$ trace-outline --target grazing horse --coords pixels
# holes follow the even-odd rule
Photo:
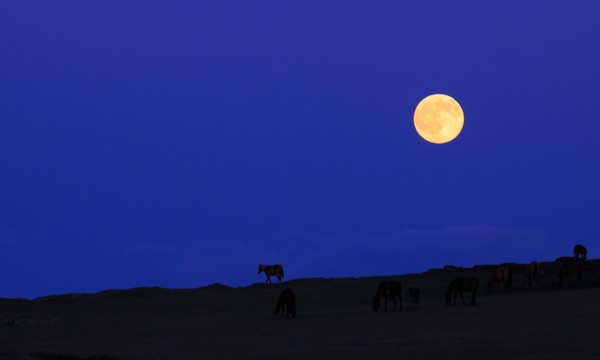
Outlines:
[[[419,302],[420,298],[420,289],[418,288],[410,288],[409,286],[409,295],[411,298],[411,302],[418,307]]]
[[[579,257],[586,261],[587,257],[587,249],[582,245],[578,244],[574,246],[574,251],[573,253],[576,258]]]
[[[568,284],[567,275],[575,275],[577,278],[577,287],[581,287],[582,271],[582,261],[578,258],[569,258],[563,261],[559,273],[560,283],[563,287],[567,288]]]
[[[539,263],[536,261],[532,261],[529,266],[528,273],[528,278],[527,283],[528,281],[528,286],[530,289],[533,285],[533,282],[539,273],[540,272]]]
[[[450,305],[452,298],[453,293],[454,295],[454,300],[453,304],[455,305],[457,295],[460,294],[464,306],[465,304],[464,298],[463,296],[463,292],[473,292],[472,296],[471,305],[475,305],[476,294],[479,284],[479,280],[474,277],[466,278],[458,277],[453,280],[449,286],[445,295],[446,305]]]
[[[278,279],[277,284],[281,285],[281,280],[284,276],[284,273],[282,265],[277,264],[273,265],[264,265],[260,264],[258,268],[258,275],[262,272],[264,272],[267,278],[266,280],[266,284],[271,283],[272,285],[272,282],[270,278],[271,275],[275,275]]]
[[[506,283],[506,291],[509,291],[512,284],[512,269],[507,266],[500,266],[490,273],[490,276],[488,281],[487,288],[488,293],[490,293],[492,289],[493,283],[495,282],[499,284],[500,282],[505,281]]]
[[[382,296],[384,299],[385,307],[384,311],[387,311],[387,304],[388,298],[393,299],[394,303],[394,307],[393,311],[396,311],[396,296],[398,296],[400,304],[399,307],[401,312],[402,309],[401,283],[397,281],[382,281],[379,285],[377,291],[373,300],[373,309],[376,313],[380,307],[380,300]]]
[[[295,297],[294,292],[289,288],[285,288],[282,292],[278,300],[274,314],[278,313],[281,308],[282,318],[284,318],[284,309],[286,314],[287,318],[295,318],[296,314],[296,308]]]

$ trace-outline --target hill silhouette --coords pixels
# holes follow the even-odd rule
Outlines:
[[[479,358],[535,357],[548,359],[569,356],[585,359],[600,355],[588,340],[590,334],[597,330],[600,312],[596,304],[600,298],[600,260],[587,260],[584,264],[582,287],[577,289],[575,279],[571,277],[568,290],[559,286],[557,262],[540,262],[541,273],[532,289],[527,288],[527,264],[509,264],[514,272],[513,288],[509,293],[495,287],[490,295],[480,286],[476,306],[444,306],[443,295],[450,281],[457,276],[476,276],[484,285],[490,271],[499,265],[478,265],[467,268],[451,266],[416,274],[351,278],[307,278],[285,281],[282,288],[261,283],[235,288],[218,283],[194,289],[168,289],[157,287],[144,287],[122,290],[107,290],[92,294],[83,293],[46,296],[34,299],[0,299],[0,359],[194,359],[198,358],[291,359],[322,359],[340,356],[348,359],[405,357],[438,359],[442,357]],[[398,280],[403,284],[404,312],[372,312],[371,302],[379,281]],[[296,294],[297,319],[283,320],[272,314],[278,297],[285,287],[291,287]],[[408,287],[421,288],[421,303],[418,308],[409,304]]]

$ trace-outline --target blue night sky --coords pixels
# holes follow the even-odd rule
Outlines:
[[[464,266],[487,263],[545,261],[571,254],[575,243],[585,244],[592,259],[600,253],[599,211],[600,195],[599,97],[600,91],[599,1],[176,1],[1,1],[0,10],[0,297],[35,297],[52,294],[145,286],[191,288],[217,282],[240,287],[265,280],[257,271],[258,264],[282,263],[289,278],[388,275],[418,272],[450,264]],[[424,141],[415,131],[412,114],[421,98],[434,93],[448,94],[460,103],[466,116],[463,131],[455,140],[442,146]]]

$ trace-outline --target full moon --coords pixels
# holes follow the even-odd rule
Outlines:
[[[432,143],[441,144],[446,143],[456,138],[462,130],[464,122],[464,114],[458,102],[449,96],[441,94],[434,94],[427,97],[420,101],[415,110],[414,115],[414,125],[419,135],[424,139]]]

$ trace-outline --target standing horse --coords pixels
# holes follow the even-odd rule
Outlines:
[[[505,281],[506,283],[506,291],[509,291],[512,284],[512,269],[507,266],[500,266],[490,273],[490,276],[488,281],[487,288],[488,293],[490,293],[492,289],[493,283],[495,282],[499,284],[500,282]]]
[[[464,306],[465,304],[464,298],[463,296],[463,292],[473,292],[472,296],[471,305],[475,305],[476,295],[479,284],[479,280],[474,277],[466,278],[458,277],[453,280],[449,286],[445,295],[446,305],[450,305],[452,299],[452,295],[454,295],[454,300],[453,304],[455,305],[457,295],[460,294]]]
[[[282,318],[291,318],[289,317],[295,318],[296,314],[296,310],[295,295],[291,288],[285,288],[282,292],[278,300],[274,314],[278,313],[281,308]],[[284,317],[284,309],[286,316]]]
[[[401,283],[397,281],[382,281],[379,285],[377,291],[373,300],[373,309],[376,313],[380,307],[380,300],[382,296],[384,299],[385,307],[384,311],[387,311],[387,304],[388,298],[393,299],[394,303],[394,307],[393,311],[396,311],[396,296],[398,296],[400,304],[399,307],[401,312],[402,309]]]
[[[581,276],[582,270],[582,261],[578,258],[569,258],[563,261],[559,272],[560,284],[567,289],[568,285],[568,281],[567,276],[570,275],[575,275],[577,278],[577,287],[581,287],[582,274]]]
[[[277,283],[280,287],[281,285],[281,279],[283,278],[284,274],[283,268],[282,265],[277,264],[273,265],[265,265],[259,264],[258,271],[258,275],[262,272],[264,272],[267,278],[265,284],[272,283],[272,282],[270,278],[271,275],[275,275],[278,279]]]
[[[573,253],[576,258],[579,257],[586,261],[587,257],[587,249],[582,245],[578,244],[574,246],[574,251]]]
[[[536,261],[532,261],[529,266],[528,273],[528,278],[527,283],[528,281],[528,286],[530,289],[533,285],[533,282],[539,273],[540,272],[539,263]]]

